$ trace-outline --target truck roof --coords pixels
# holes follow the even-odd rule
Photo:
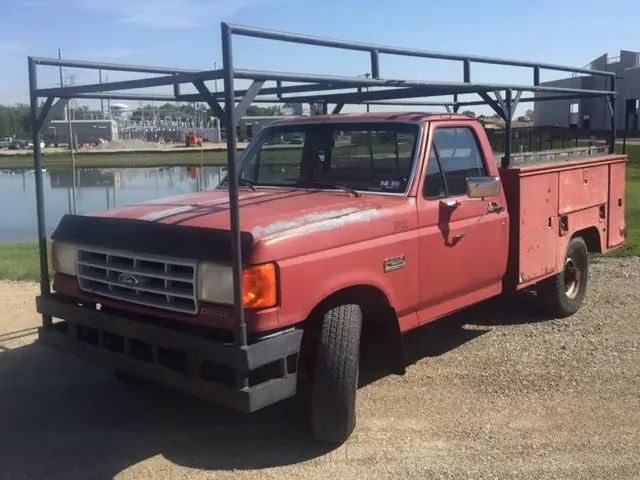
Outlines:
[[[296,116],[278,119],[272,124],[277,124],[319,122],[352,121],[362,122],[363,121],[400,121],[418,123],[422,123],[426,121],[464,119],[468,120],[474,118],[461,114],[418,112],[394,111],[392,112],[350,113],[304,116]]]

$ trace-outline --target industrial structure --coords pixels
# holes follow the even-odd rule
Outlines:
[[[109,142],[132,139],[154,142],[183,142],[187,132],[195,132],[206,142],[220,142],[225,130],[218,127],[218,119],[206,116],[206,112],[199,112],[195,115],[179,111],[163,111],[153,106],[147,109],[134,110],[122,103],[111,106],[110,114],[104,114],[99,110],[78,110],[72,113],[72,120],[52,120],[42,134],[47,143],[69,145],[69,122],[75,145],[96,144],[102,141]],[[282,117],[278,116],[244,116],[237,121],[236,136],[239,141],[248,141],[266,125]]]
[[[640,131],[639,117],[640,111],[640,52],[621,50],[619,57],[609,57],[605,54],[593,60],[587,68],[596,71],[608,71],[616,74],[616,89],[618,94],[616,100],[616,115],[615,119],[617,128],[632,131]],[[604,130],[610,127],[610,118],[609,103],[607,99],[599,97],[589,97],[585,98],[560,99],[550,102],[534,102],[534,126],[558,126],[589,130]],[[598,75],[582,74],[574,74],[569,77],[557,80],[540,83],[544,86],[577,89],[597,89],[606,88],[608,79]],[[538,92],[534,95],[539,98],[552,95],[548,92]]]
[[[70,141],[69,135],[71,130],[75,146],[88,143],[95,144],[101,140],[108,141],[115,141],[119,139],[118,121],[114,120],[71,120],[70,122],[66,120],[52,120],[43,133],[43,139],[51,143],[68,145]],[[71,129],[69,127],[69,122],[71,125]]]

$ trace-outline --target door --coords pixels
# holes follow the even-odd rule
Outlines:
[[[471,125],[461,126],[459,121],[450,124],[440,123],[432,128],[427,167],[418,201],[420,256],[420,322],[425,323],[455,310],[500,293],[503,279],[507,266],[509,233],[508,216],[503,191],[496,198],[472,199],[466,194],[466,178],[489,175],[476,127]],[[486,140],[484,148],[490,148]]]

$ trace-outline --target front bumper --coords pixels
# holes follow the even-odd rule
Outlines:
[[[63,320],[41,328],[39,332],[39,342],[45,345],[135,376],[247,413],[252,412],[296,394],[297,380],[296,367],[303,331],[294,329],[272,335],[243,347],[215,340],[99,310],[92,306],[82,306],[53,294],[36,298],[38,313]],[[248,386],[239,388],[235,382],[238,377],[246,379]]]

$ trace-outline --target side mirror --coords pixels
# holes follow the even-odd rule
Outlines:
[[[501,190],[501,186],[500,177],[496,176],[488,176],[486,177],[468,177],[466,180],[466,187],[467,195],[471,198],[476,198],[495,197],[499,195]]]

